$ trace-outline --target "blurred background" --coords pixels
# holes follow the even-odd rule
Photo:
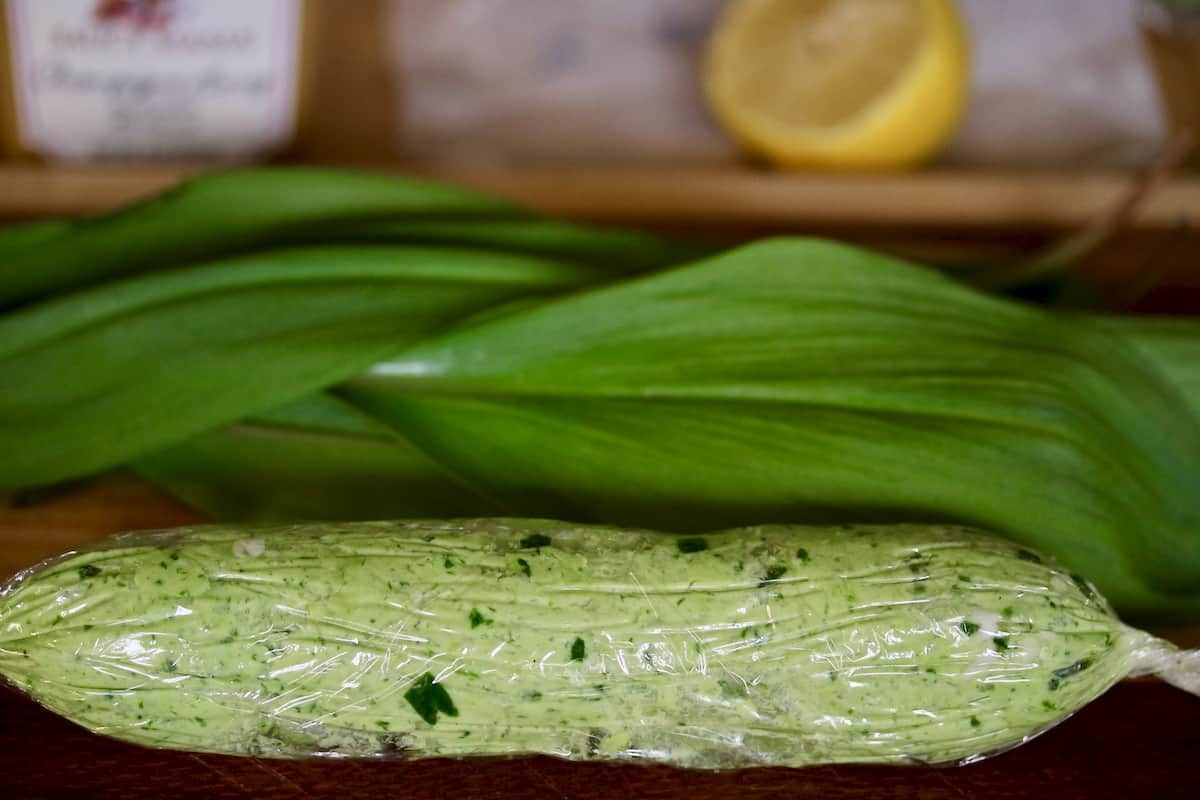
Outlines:
[[[705,54],[721,22],[734,27],[732,0],[193,0],[7,0],[4,116],[9,155],[59,160],[292,156],[310,159],[409,160],[462,164],[583,163],[730,163],[741,157],[734,135],[717,120],[705,91]],[[1174,96],[1195,95],[1198,58],[1185,62],[1196,32],[1183,3],[1151,0],[959,0],[945,3],[962,28],[963,57],[940,79],[948,92],[964,81],[963,113],[929,160],[937,164],[1084,169],[1145,165],[1161,149],[1171,119],[1187,124],[1192,110]],[[915,0],[780,0],[762,4],[776,35],[803,51],[783,58],[751,19],[726,60],[786,93],[789,85],[828,79],[833,92],[855,82],[854,46],[904,38],[931,4]],[[887,82],[899,80],[916,55],[898,48],[868,55]],[[819,91],[798,100],[820,103]],[[848,62],[818,75],[828,62]]]
[[[573,161],[731,161],[740,157],[734,141],[710,113],[703,89],[703,55],[726,0],[563,0],[549,4],[540,0],[402,0],[391,4],[389,25],[394,74],[408,77],[399,98],[408,154],[416,158],[458,162]],[[970,55],[960,67],[969,73],[965,113],[934,161],[959,165],[1088,168],[1146,163],[1164,140],[1164,120],[1152,64],[1139,28],[1139,4],[1134,0],[959,0]],[[882,14],[890,0],[867,0],[865,13]],[[791,2],[833,16],[826,3]],[[804,74],[778,75],[772,81],[804,81]],[[898,74],[906,64],[897,58],[892,65]]]
[[[0,35],[0,216],[19,218],[88,211],[125,201],[197,168],[260,161],[362,164],[420,171],[498,192],[550,213],[647,227],[698,228],[733,238],[776,232],[828,233],[931,261],[1007,259],[1075,239],[1073,256],[1098,282],[1141,301],[1147,283],[1192,292],[1191,220],[1200,192],[1188,168],[1194,129],[1200,116],[1200,3],[1181,0],[527,0],[3,0]],[[55,176],[97,163],[111,172],[104,184],[66,184]]]

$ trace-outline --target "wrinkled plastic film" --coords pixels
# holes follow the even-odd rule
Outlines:
[[[1130,629],[1128,635],[1138,642],[1132,654],[1132,665],[1127,677],[1136,677],[1152,675],[1178,688],[1195,695],[1200,695],[1200,650],[1180,650],[1169,643],[1141,631]]]
[[[1018,745],[1073,713],[1126,675],[1153,673],[1196,693],[1199,657],[1121,624],[1090,585],[1009,542],[960,528],[924,526],[814,528],[773,526],[687,537],[540,521],[481,520],[239,528],[218,526],[129,535],[53,559],[20,574],[0,590],[0,674],[40,703],[95,732],[148,746],[277,757],[401,757],[545,754],[571,759],[646,760],[702,769],[847,763],[966,763]]]

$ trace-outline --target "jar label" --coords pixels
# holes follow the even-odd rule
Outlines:
[[[302,9],[298,0],[10,0],[7,4],[19,132],[23,148],[51,159],[74,161],[125,159],[239,159],[258,156],[287,144],[295,127]]]

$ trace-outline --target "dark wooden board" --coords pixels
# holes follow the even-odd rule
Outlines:
[[[802,770],[758,769],[724,773],[691,772],[653,766],[571,763],[549,758],[439,760],[404,762],[290,761],[211,756],[143,749],[90,734],[9,691],[0,691],[0,796],[7,798],[149,799],[338,798],[461,800],[496,798],[624,800],[628,798],[684,798],[691,800],[742,798],[891,798],[912,800],[1042,798],[1156,798],[1200,798],[1200,700],[1154,681],[1124,683],[1065,723],[1022,747],[966,767],[936,768],[823,767]]]

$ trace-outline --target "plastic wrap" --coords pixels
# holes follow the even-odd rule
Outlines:
[[[263,527],[205,527],[119,536],[97,548],[66,554],[17,575],[0,593],[0,674],[43,705],[98,733],[149,746],[279,757],[315,756],[398,757],[546,754],[571,759],[639,759],[697,768],[836,763],[964,763],[1021,743],[1074,712],[1128,674],[1154,672],[1196,692],[1198,658],[1119,622],[1089,584],[1011,543],[961,528],[934,526],[836,527],[767,526],[691,537],[540,521],[470,520]]]

